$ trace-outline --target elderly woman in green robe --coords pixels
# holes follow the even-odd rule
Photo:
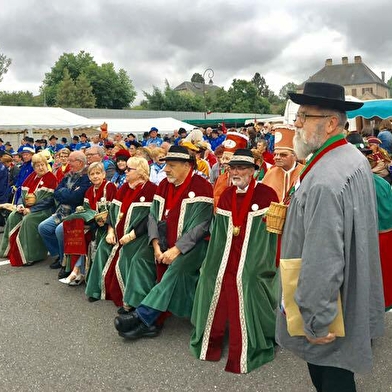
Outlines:
[[[151,204],[156,190],[156,185],[149,181],[149,166],[147,160],[142,157],[132,157],[127,160],[126,177],[126,183],[119,189],[109,209],[108,227],[107,236],[100,241],[87,282],[86,294],[91,302],[101,299],[111,299],[119,308],[119,312],[126,312],[133,306],[137,306],[147,291],[154,285],[156,278],[154,256],[152,246],[148,244],[147,227],[147,221]],[[143,270],[143,279],[135,281],[132,277],[137,275],[133,272],[135,258],[138,262],[136,267]]]
[[[22,193],[21,199],[22,203],[16,206],[9,216],[7,220],[3,237],[0,247],[0,253],[1,257],[9,257],[12,266],[30,266],[36,262],[47,258],[48,252],[38,232],[38,227],[39,223],[47,218],[53,213],[55,205],[54,198],[54,191],[57,185],[57,179],[48,169],[46,158],[41,152],[32,156],[32,164],[34,171],[26,178],[21,187]]]

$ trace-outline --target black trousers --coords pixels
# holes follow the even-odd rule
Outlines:
[[[356,389],[354,377],[354,373],[348,370],[335,367],[325,366],[320,366],[308,363],[307,363],[309,371],[313,384],[316,388],[317,392],[356,392]]]

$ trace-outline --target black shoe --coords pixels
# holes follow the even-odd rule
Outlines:
[[[93,302],[99,301],[101,299],[93,297],[88,297],[88,301],[92,303]]]
[[[67,278],[71,273],[71,271],[67,272],[65,271],[65,267],[61,266],[61,268],[58,274],[58,279],[60,279]]]
[[[30,266],[31,266],[35,263],[33,261],[29,261],[24,264],[23,265],[23,266],[27,267]]]
[[[121,332],[125,332],[129,331],[137,325],[140,321],[139,317],[136,311],[132,311],[132,312],[115,317],[114,322],[115,327],[117,331]]]
[[[58,256],[50,265],[49,267],[52,269],[58,269],[62,267],[60,260],[60,259]]]
[[[149,326],[145,325],[142,321],[139,320],[139,322],[137,326],[136,326],[131,330],[127,332],[119,332],[120,336],[126,339],[135,340],[144,337],[155,337],[159,335],[161,329],[154,325]]]
[[[124,315],[132,312],[136,309],[133,307],[129,307],[131,308],[127,309],[122,306],[123,307],[118,308],[117,313],[120,315]]]

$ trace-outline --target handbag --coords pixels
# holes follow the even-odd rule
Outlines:
[[[305,336],[303,319],[298,306],[295,301],[294,296],[297,288],[300,271],[301,269],[302,259],[298,258],[296,259],[280,259],[280,272],[282,288],[282,300],[284,304],[284,308],[286,315],[287,329],[290,336]],[[338,310],[337,316],[329,326],[329,331],[339,337],[344,337],[345,335],[342,307],[340,291],[339,292],[337,304]]]

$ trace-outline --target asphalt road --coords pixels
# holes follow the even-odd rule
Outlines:
[[[168,320],[164,329],[158,338],[127,342],[118,336],[113,326],[116,308],[111,302],[103,301],[89,303],[84,296],[84,286],[69,287],[56,280],[57,271],[48,269],[49,261],[45,261],[31,267],[14,268],[9,265],[0,265],[0,391],[167,391],[251,391],[274,392],[280,391],[301,392],[313,391],[305,363],[288,352],[278,348],[274,361],[246,375],[235,375],[224,371],[227,354],[218,362],[202,362],[192,357],[188,348],[191,327],[190,322],[173,317]],[[377,392],[392,391],[392,313],[386,313],[387,331],[385,336],[374,343],[375,365],[372,374],[357,377],[358,392]]]

